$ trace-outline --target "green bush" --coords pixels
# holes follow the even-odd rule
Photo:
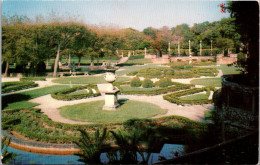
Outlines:
[[[73,74],[69,73],[64,73],[63,76],[71,76]]]
[[[160,79],[157,83],[159,87],[167,87],[173,85],[173,83],[170,78],[162,78],[164,79]]]
[[[24,77],[20,78],[20,81],[46,81],[46,78],[42,77]]]
[[[138,59],[144,59],[144,55],[132,55],[134,56],[130,56],[129,60]]]
[[[201,62],[206,62],[206,60],[204,59],[202,59]]]
[[[76,75],[84,75],[84,73],[82,72],[77,72]]]
[[[149,79],[144,79],[144,81],[142,83],[142,87],[145,88],[152,88],[153,86],[153,82]]]
[[[6,93],[20,90],[34,87],[38,86],[39,85],[33,82],[15,81],[17,82],[6,82],[2,83],[2,93]]]
[[[141,79],[140,81],[139,77],[136,77],[132,78],[132,79],[130,83],[130,86],[133,87],[140,87],[142,84]]]
[[[73,100],[86,98],[99,96],[100,94],[100,93],[96,85],[85,85],[83,86],[79,86],[67,89],[62,90],[51,94],[52,97],[59,100]],[[68,95],[68,94],[76,91],[78,90],[85,89],[87,88],[89,92],[86,94],[82,94]],[[96,93],[93,93],[92,89],[95,89]]]

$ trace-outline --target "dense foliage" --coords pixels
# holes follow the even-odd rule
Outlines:
[[[130,86],[133,87],[140,87],[142,84],[141,79],[140,81],[139,77],[135,77],[131,79]]]
[[[219,21],[211,22],[205,22],[194,25],[190,27],[186,24],[182,24],[171,28],[165,26],[159,29],[150,27],[146,28],[141,32],[131,28],[122,29],[107,27],[100,28],[100,27],[86,25],[80,22],[64,22],[54,18],[45,19],[45,23],[42,21],[35,22],[26,17],[17,15],[9,17],[4,15],[3,20],[2,38],[3,60],[5,63],[4,71],[7,76],[9,65],[15,63],[21,68],[20,71],[23,72],[28,66],[32,73],[37,73],[44,72],[45,62],[52,58],[56,58],[54,68],[54,76],[58,68],[58,62],[61,57],[66,58],[68,63],[69,57],[78,57],[77,65],[80,65],[82,57],[89,57],[91,60],[106,57],[110,58],[130,53],[135,55],[144,53],[143,51],[146,47],[148,55],[156,53],[160,55],[168,52],[169,42],[171,50],[170,54],[177,55],[177,44],[180,43],[181,53],[183,55],[188,54],[188,40],[191,40],[191,46],[193,55],[199,55],[199,44],[202,40],[203,49],[207,49],[202,52],[203,55],[211,55],[211,41],[212,39],[213,54],[221,53],[224,49],[225,55],[229,49],[230,52],[239,52],[241,35],[237,33],[233,18],[225,18]]]

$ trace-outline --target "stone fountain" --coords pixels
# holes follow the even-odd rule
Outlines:
[[[115,110],[120,106],[117,101],[118,99],[117,100],[117,95],[120,90],[115,88],[112,83],[116,80],[117,76],[114,73],[115,70],[109,70],[104,77],[105,79],[109,84],[105,91],[104,90],[105,96],[105,105],[103,106],[103,110]]]

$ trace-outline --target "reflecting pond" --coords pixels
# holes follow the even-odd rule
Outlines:
[[[79,157],[78,156],[70,155],[56,155],[42,154],[27,152],[19,150],[10,147],[9,146],[8,151],[13,152],[18,154],[19,155],[14,158],[16,159],[11,162],[11,164],[85,164],[83,163],[78,161]],[[152,153],[149,160],[149,164],[155,163],[160,161],[160,157],[163,157],[167,159],[171,159],[177,157],[175,156],[180,156],[184,154],[185,152],[185,147],[184,145],[176,144],[164,144],[164,145],[161,150],[160,153]],[[108,161],[108,157],[107,159],[106,153],[102,153],[100,157],[102,163],[107,163]],[[138,156],[138,160],[141,160],[141,156],[139,154]]]

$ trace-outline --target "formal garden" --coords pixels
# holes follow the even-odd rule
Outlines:
[[[258,162],[259,80],[259,37],[255,37],[258,30],[254,21],[245,19],[251,11],[243,12],[243,3],[259,13],[259,9],[254,8],[255,3],[233,2],[219,4],[222,13],[230,12],[230,18],[224,18],[219,21],[196,23],[192,26],[181,24],[171,28],[165,26],[159,29],[148,27],[141,31],[130,28],[114,28],[91,25],[75,20],[67,22],[60,17],[54,15],[49,18],[37,17],[37,21],[25,16],[3,16],[2,41],[2,83],[1,96],[2,100],[1,109],[2,163],[7,164],[83,164],[183,164],[191,163],[202,164],[254,164]],[[247,21],[253,24],[248,31]]]

